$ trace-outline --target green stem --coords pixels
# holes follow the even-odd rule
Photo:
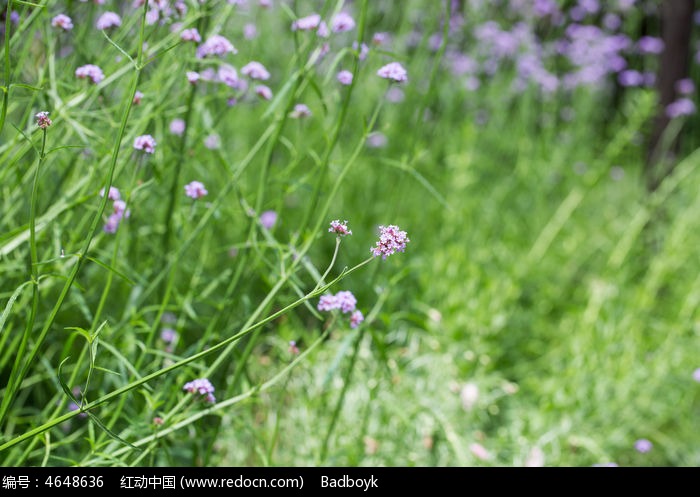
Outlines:
[[[105,194],[94,216],[88,233],[78,254],[78,259],[68,276],[55,304],[44,323],[43,327],[28,356],[20,368],[17,362],[11,374],[11,381],[0,406],[0,425],[4,422],[10,407],[22,382],[38,353],[80,270],[85,261],[93,239],[96,233],[109,197]],[[125,97],[125,105],[112,153],[109,169],[105,181],[105,192],[108,192],[113,180],[122,140],[125,133],[130,112],[142,69],[143,49],[143,43],[139,43],[137,61],[134,75],[130,90]],[[148,4],[148,0],[146,0],[140,30],[140,40],[143,40],[145,20]]]
[[[0,134],[2,132],[6,118],[7,110],[9,103],[9,97],[11,72],[10,49],[11,9],[12,1],[8,0],[6,10],[4,49],[4,76],[3,99],[2,109],[0,111]]]
[[[349,365],[345,373],[343,382],[343,386],[333,412],[330,423],[322,444],[320,456],[320,462],[322,463],[326,460],[330,438],[332,435],[345,399],[350,382],[352,373],[354,369],[358,355],[360,346],[362,340],[364,327],[361,327],[358,331]]]
[[[320,165],[321,170],[317,178],[308,208],[305,214],[299,229],[299,233],[303,234],[308,224],[313,213],[317,211],[317,206],[320,199],[321,188],[326,176],[331,155],[335,149],[339,140],[340,134],[346,119],[350,102],[357,79],[359,68],[359,57],[353,58],[353,69],[352,67],[353,78],[351,83],[347,89],[345,95],[337,122],[330,140],[324,152]],[[357,38],[358,50],[360,49],[364,35],[366,23],[368,0],[363,0],[358,23],[358,36]]]
[[[132,382],[82,406],[79,410],[72,411],[39,426],[0,445],[0,452],[45,431],[85,411],[93,409],[118,397],[123,394],[181,367],[205,357],[226,347],[270,322],[275,320],[308,300],[321,294],[336,283],[372,261],[375,257],[371,257],[351,268],[344,270],[337,277],[327,284],[317,288],[278,311],[249,326],[245,327],[232,336],[213,346],[191,356],[181,360]],[[270,299],[266,299],[259,307],[264,307]]]

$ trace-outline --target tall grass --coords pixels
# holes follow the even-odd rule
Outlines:
[[[641,178],[645,134],[656,110],[653,90],[638,88],[623,92],[615,109],[606,90],[585,87],[548,95],[533,87],[513,93],[513,68],[505,67],[472,91],[448,70],[457,13],[450,2],[368,2],[186,2],[187,13],[163,12],[155,23],[151,0],[141,4],[49,1],[7,4],[4,40],[4,94],[0,132],[0,282],[0,428],[0,459],[4,465],[178,466],[281,465],[415,466],[488,465],[697,465],[700,461],[698,429],[698,314],[698,154],[689,152],[653,196],[646,193]],[[339,12],[351,13],[356,26],[324,38],[291,24],[316,11],[330,25]],[[405,228],[410,239],[404,253],[372,257],[380,225]],[[351,291],[365,320],[354,329],[342,310],[322,311],[320,297]],[[234,43],[236,53],[199,57],[196,50],[217,33]],[[376,72],[393,60],[407,68],[408,82],[389,82]],[[74,74],[84,64],[97,64],[106,76],[97,85]],[[182,389],[189,381],[209,379],[215,399]],[[99,31],[94,24],[107,9],[121,15],[121,25]],[[251,61],[261,62],[271,75],[259,81],[241,71]],[[207,79],[228,66],[237,68],[236,84]],[[136,138],[148,134],[156,139],[153,154],[133,148]],[[329,234],[330,220],[347,220],[352,236]],[[59,12],[71,16],[74,28],[66,32],[50,24]],[[184,190],[193,181],[203,182],[208,194],[192,199]],[[33,116],[49,111],[53,125],[39,130]],[[182,41],[180,32],[196,27],[202,42]],[[648,438],[654,446],[647,454],[634,450],[635,440]],[[337,81],[341,69],[353,73],[351,85]],[[256,94],[258,84],[270,87],[270,101]],[[107,196],[111,186],[119,189],[121,205]],[[198,71],[199,82],[188,83],[186,71]],[[297,104],[307,105],[310,116],[296,114]]]

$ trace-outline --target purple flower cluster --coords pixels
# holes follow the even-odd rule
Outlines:
[[[52,27],[56,27],[64,30],[65,31],[70,31],[73,27],[72,19],[68,16],[64,14],[59,14],[53,18],[51,22]]]
[[[130,211],[126,207],[126,202],[122,200],[118,189],[111,186],[107,194],[108,199],[113,201],[112,210],[103,228],[104,232],[111,234],[115,234],[122,220],[130,216]],[[104,197],[105,193],[104,188],[100,192],[100,196]]]
[[[121,26],[121,19],[119,15],[113,12],[109,11],[104,13],[100,16],[96,22],[97,29],[103,30],[108,29],[113,27],[117,27]]]
[[[207,195],[208,193],[203,183],[197,181],[193,181],[184,186],[186,196],[194,199],[198,199]]]
[[[204,58],[210,56],[224,56],[229,53],[236,54],[237,50],[228,39],[220,35],[213,35],[204,42],[204,43],[197,48],[196,54],[198,58]]]
[[[89,64],[78,67],[75,72],[75,76],[81,79],[90,78],[94,84],[98,84],[104,79],[104,75],[102,71],[98,66],[92,64]]]
[[[391,225],[387,226],[379,226],[380,236],[375,246],[370,249],[374,257],[382,256],[384,260],[389,256],[397,252],[404,252],[407,244],[410,240],[405,231],[401,231],[399,227],[395,225]]]
[[[142,135],[135,138],[134,143],[134,149],[143,151],[150,154],[154,153],[156,145],[155,139],[150,135]]]
[[[321,296],[317,305],[317,310],[328,312],[335,310],[340,310],[343,314],[351,313],[350,320],[350,325],[354,330],[364,319],[362,312],[356,309],[357,301],[351,291],[340,291],[333,295],[325,295]]]
[[[204,398],[205,401],[212,404],[216,402],[216,400],[213,394],[215,390],[213,386],[209,380],[205,378],[199,378],[187,383],[183,386],[183,390],[194,395],[199,395]]]
[[[392,62],[382,67],[377,71],[377,75],[385,79],[388,79],[395,82],[404,82],[408,81],[407,72],[405,69],[400,63],[396,62]]]

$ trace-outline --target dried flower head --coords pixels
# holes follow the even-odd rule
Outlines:
[[[36,114],[37,126],[42,129],[47,129],[52,123],[51,119],[47,116],[49,116],[49,112],[45,111],[43,111]]]
[[[348,228],[347,224],[347,220],[343,221],[342,223],[338,220],[334,220],[330,222],[330,228],[327,230],[332,233],[335,233],[340,236],[352,235],[352,231]]]

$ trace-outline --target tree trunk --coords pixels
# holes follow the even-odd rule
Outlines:
[[[661,32],[665,48],[660,57],[657,81],[657,87],[659,94],[659,105],[649,145],[645,175],[648,192],[655,191],[666,176],[671,173],[675,163],[674,158],[680,142],[676,136],[669,141],[664,139],[664,132],[667,128],[670,120],[666,113],[666,107],[678,98],[675,87],[677,81],[688,77],[691,52],[690,47],[690,39],[694,9],[694,0],[664,0],[661,6]]]

